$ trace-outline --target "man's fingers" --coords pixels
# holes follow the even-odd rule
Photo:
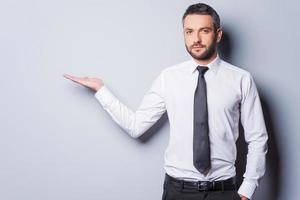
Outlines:
[[[77,77],[73,76],[67,74],[63,74],[64,77],[71,80],[76,80],[74,79]]]
[[[80,80],[80,77],[73,76],[71,75],[66,74],[62,75],[66,78],[67,78],[71,80],[76,80],[74,81]]]
[[[77,83],[84,85],[87,85],[85,83],[87,82],[85,82],[88,78],[89,77],[85,77],[83,78],[74,76],[66,74],[62,75],[66,78],[71,80]]]
[[[71,76],[73,75],[64,74],[64,77],[74,81],[82,81],[87,79],[87,77],[81,78],[82,77]]]
[[[103,83],[101,79],[85,77],[78,77],[67,74],[63,74],[64,77],[71,80],[72,81],[79,84],[89,88],[96,91],[103,85]]]

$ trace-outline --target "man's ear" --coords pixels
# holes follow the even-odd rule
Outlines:
[[[218,44],[221,40],[223,32],[221,28],[218,28],[216,32],[217,36],[217,42]]]

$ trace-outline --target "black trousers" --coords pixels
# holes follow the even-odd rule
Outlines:
[[[163,189],[162,200],[239,200],[241,199],[236,189],[231,190],[209,191],[200,191],[196,189],[186,188],[182,188],[180,185],[173,182],[167,181],[166,177],[165,180],[163,184]]]

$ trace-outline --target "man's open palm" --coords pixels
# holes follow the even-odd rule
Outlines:
[[[98,78],[81,77],[71,76],[73,75],[64,74],[63,76],[68,79],[79,84],[91,89],[95,91],[97,91],[104,85],[102,80]]]

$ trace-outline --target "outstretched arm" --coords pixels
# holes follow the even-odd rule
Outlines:
[[[143,98],[141,103],[135,112],[123,103],[116,97],[112,93],[108,88],[104,85],[102,80],[97,78],[87,78],[89,77],[82,78],[69,75],[65,74],[64,77],[89,88],[96,91],[95,96],[102,106],[110,115],[114,121],[128,133],[131,137],[136,138],[140,136],[154,124],[163,114],[166,110],[165,102],[163,96],[163,78],[161,73],[155,80],[152,84],[151,88],[147,91]]]

